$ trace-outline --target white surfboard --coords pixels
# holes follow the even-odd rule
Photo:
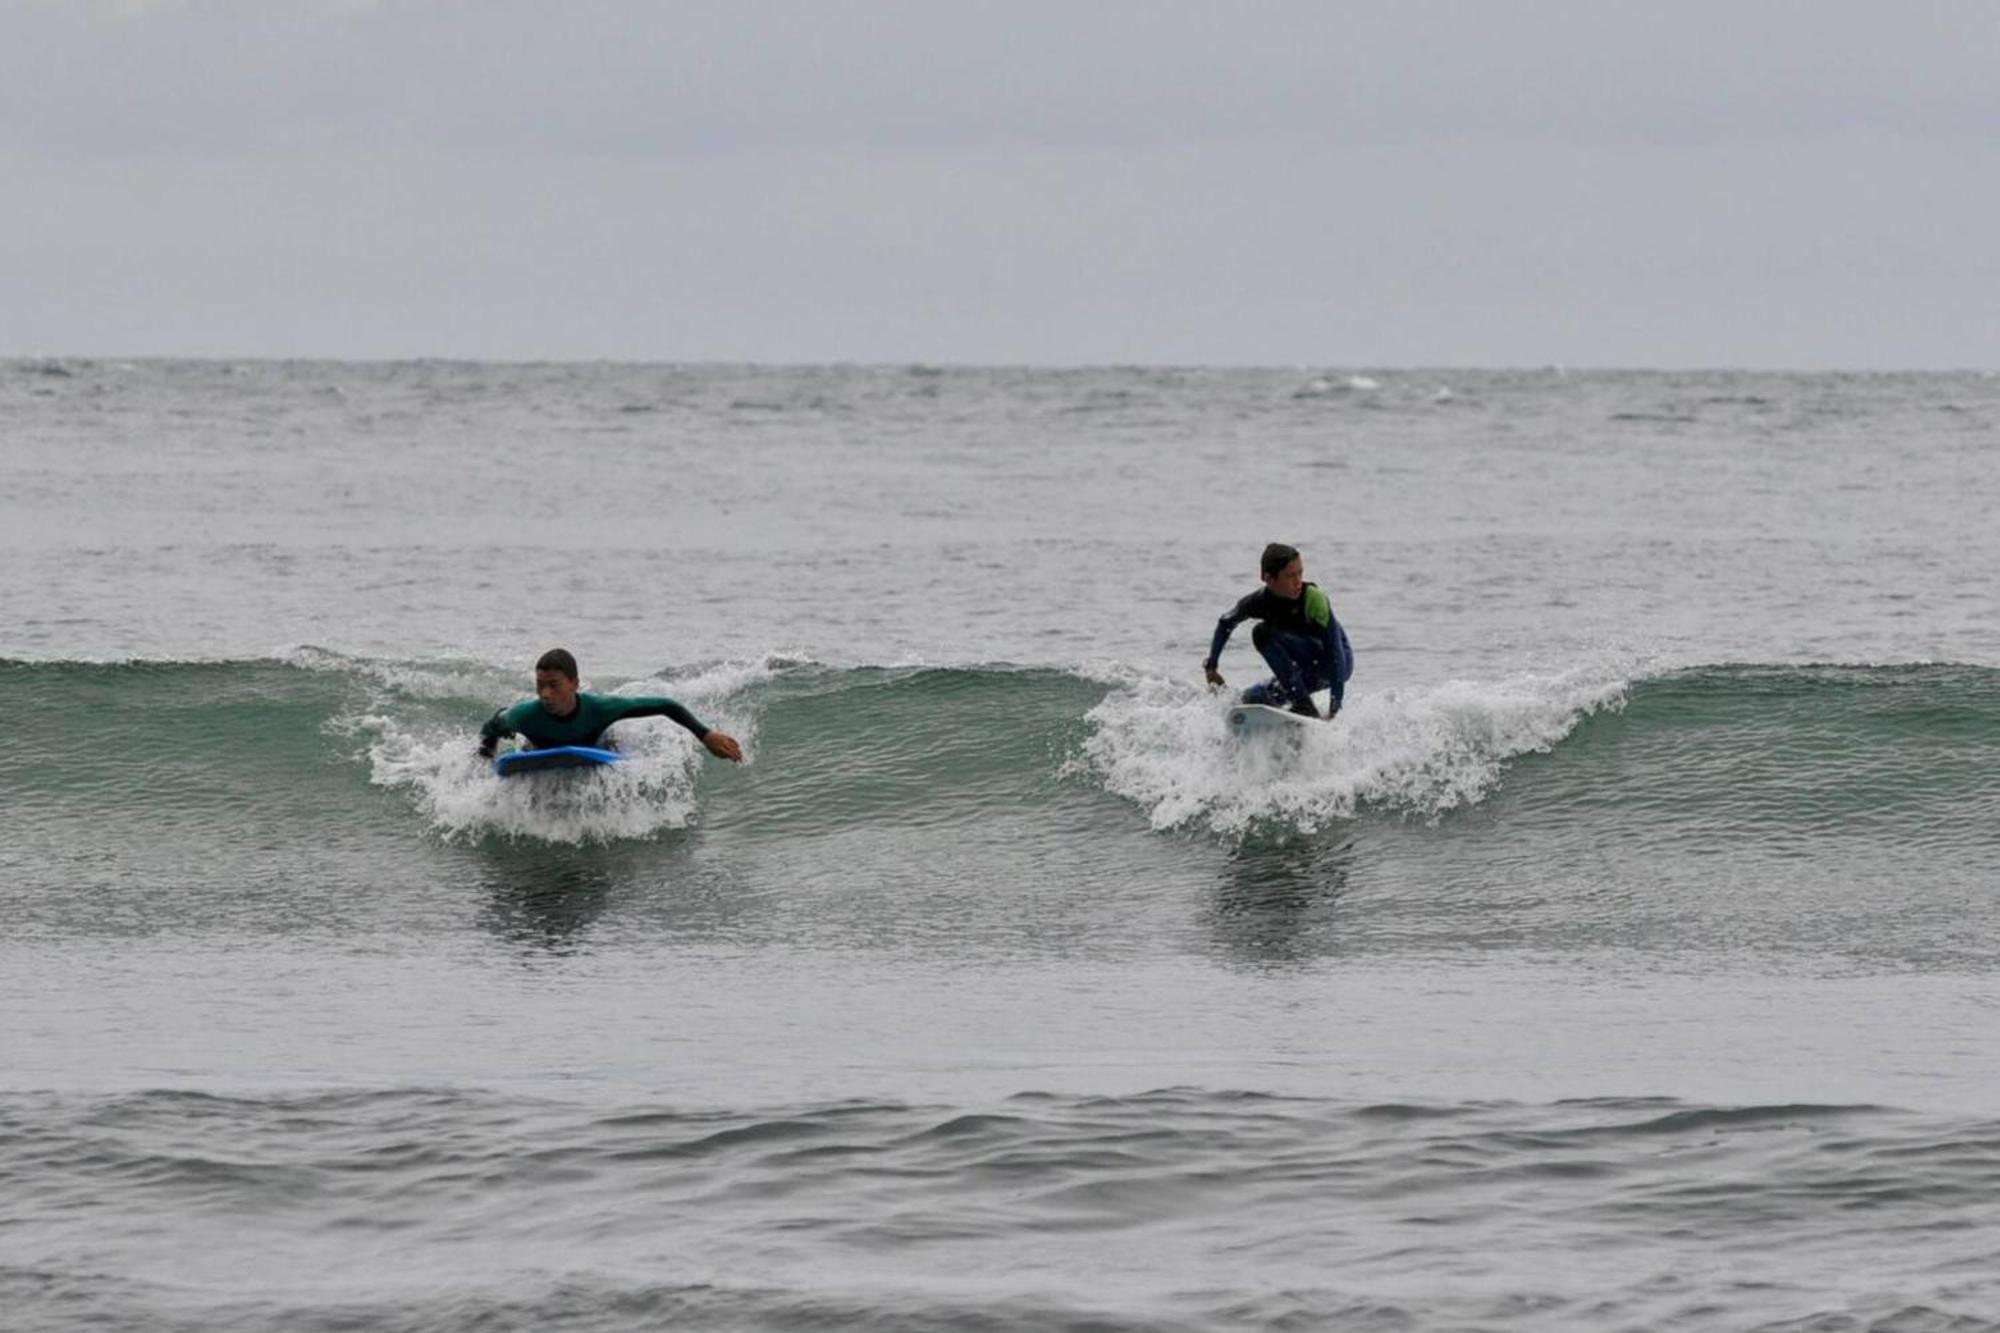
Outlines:
[[[1268,735],[1289,735],[1303,737],[1303,729],[1314,725],[1317,720],[1287,710],[1259,704],[1235,704],[1229,710],[1227,716],[1228,728],[1232,734],[1241,738]]]

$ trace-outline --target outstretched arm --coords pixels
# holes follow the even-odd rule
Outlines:
[[[1219,671],[1219,660],[1233,631],[1249,615],[1248,606],[1255,594],[1242,600],[1228,612],[1218,619],[1208,656],[1202,663],[1208,685],[1212,687],[1221,687],[1225,682]]]
[[[666,716],[692,733],[712,755],[735,762],[742,762],[741,744],[727,734],[708,727],[677,701],[666,697],[624,699],[620,701],[619,717]]]

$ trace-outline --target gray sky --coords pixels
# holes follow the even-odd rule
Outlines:
[[[702,3],[292,1],[251,4],[0,0],[0,353],[928,362],[1916,367],[2000,367],[2000,6],[1992,3],[1281,3],[743,0]]]

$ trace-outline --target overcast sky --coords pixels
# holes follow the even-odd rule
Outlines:
[[[0,0],[0,355],[220,355],[798,361],[2000,368],[2000,3],[1786,3],[1287,3],[1095,0],[771,2],[265,0],[253,4]]]

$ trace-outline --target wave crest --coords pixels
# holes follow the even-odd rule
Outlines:
[[[1493,684],[1456,680],[1431,688],[1356,694],[1336,722],[1292,736],[1240,740],[1227,732],[1223,709],[1200,686],[1155,680],[1107,698],[1088,714],[1096,729],[1083,746],[1088,764],[1108,789],[1145,807],[1156,830],[1203,823],[1220,834],[1239,835],[1262,823],[1281,823],[1307,834],[1369,806],[1429,817],[1476,802],[1494,786],[1512,757],[1550,749],[1591,713],[1622,706],[1628,682],[1605,670],[1579,669],[1553,676],[1518,676]]]
[[[368,759],[373,783],[410,793],[423,817],[449,841],[502,835],[564,844],[642,838],[687,826],[697,818],[696,780],[708,756],[684,729],[663,718],[631,719],[615,724],[606,735],[625,757],[619,765],[601,769],[565,771],[506,781],[497,780],[462,725],[424,725],[390,712],[373,710],[344,720],[346,727],[369,736]],[[672,694],[751,747],[754,743],[754,719],[732,704],[737,695],[771,676],[772,664],[724,664],[666,681],[656,677],[620,685],[615,694]],[[435,680],[421,668],[403,667],[389,676],[369,673],[398,692],[422,698],[462,693],[463,674],[450,672]]]

